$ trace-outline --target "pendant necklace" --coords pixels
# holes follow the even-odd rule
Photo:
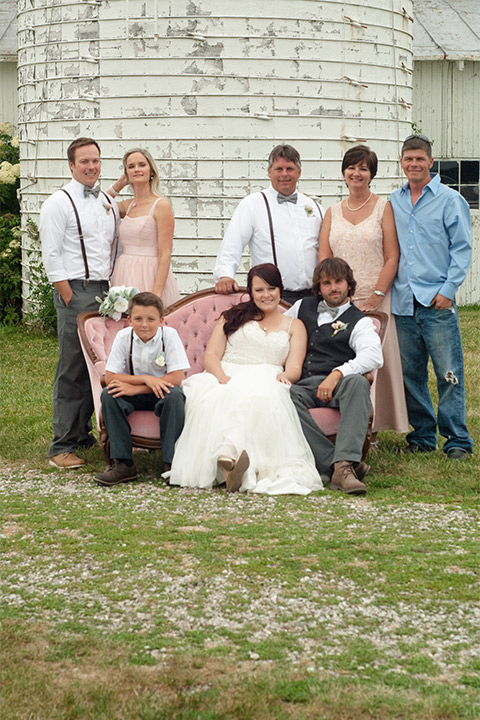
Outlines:
[[[350,207],[348,197],[346,200],[346,205],[347,209],[351,212],[355,212],[363,208],[368,202],[372,196],[372,192],[371,191],[369,195],[363,204],[358,207],[354,209]]]

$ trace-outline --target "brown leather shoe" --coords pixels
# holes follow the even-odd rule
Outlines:
[[[72,452],[66,452],[50,457],[49,461],[49,465],[58,469],[73,469],[81,467],[85,465],[85,461],[77,456]]]
[[[363,461],[360,461],[354,468],[355,473],[358,479],[361,480],[368,474],[371,468],[372,467]]]
[[[362,495],[366,493],[366,485],[358,479],[357,475],[355,472],[353,463],[344,461],[334,463],[334,470],[330,484],[330,489],[335,490],[339,490],[347,494]]]
[[[95,476],[95,481],[100,484],[106,486],[113,486],[120,483],[135,480],[137,479],[136,469],[135,466],[128,466],[124,463],[119,462],[118,460],[114,460],[113,465],[109,467],[102,473]]]

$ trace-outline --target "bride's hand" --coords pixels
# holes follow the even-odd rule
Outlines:
[[[292,385],[291,381],[287,377],[285,372],[282,372],[277,375],[276,379],[277,381],[290,387]]]

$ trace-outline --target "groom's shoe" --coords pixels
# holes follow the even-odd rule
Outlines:
[[[366,492],[366,485],[358,479],[352,462],[342,461],[334,463],[334,469],[330,484],[330,489],[335,490],[339,490],[347,494],[360,495],[364,495]]]
[[[363,461],[361,461],[355,466],[354,470],[357,477],[361,482],[365,476],[368,474],[371,468],[372,467]]]

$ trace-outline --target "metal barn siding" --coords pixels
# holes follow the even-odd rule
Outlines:
[[[345,192],[339,166],[344,150],[361,141],[370,142],[380,157],[380,177],[374,181],[377,192],[386,193],[401,183],[398,164],[399,141],[410,131],[412,84],[412,0],[367,3],[307,0],[245,1],[240,4],[218,0],[172,0],[168,2],[136,0],[20,0],[18,21],[20,109],[19,123],[22,155],[22,201],[24,214],[36,220],[42,201],[69,177],[65,156],[67,145],[78,135],[93,135],[102,146],[104,185],[117,177],[123,151],[139,144],[147,147],[158,161],[164,193],[171,199],[176,216],[173,267],[183,294],[210,285],[216,252],[227,224],[240,198],[266,185],[266,157],[277,142],[290,142],[299,149],[303,162],[302,190],[318,197],[328,206]]]
[[[423,61],[415,63],[413,100],[414,112],[413,119],[426,134],[434,140],[434,156],[445,158],[480,158],[480,62],[463,62],[460,70],[458,62],[440,61]]]

